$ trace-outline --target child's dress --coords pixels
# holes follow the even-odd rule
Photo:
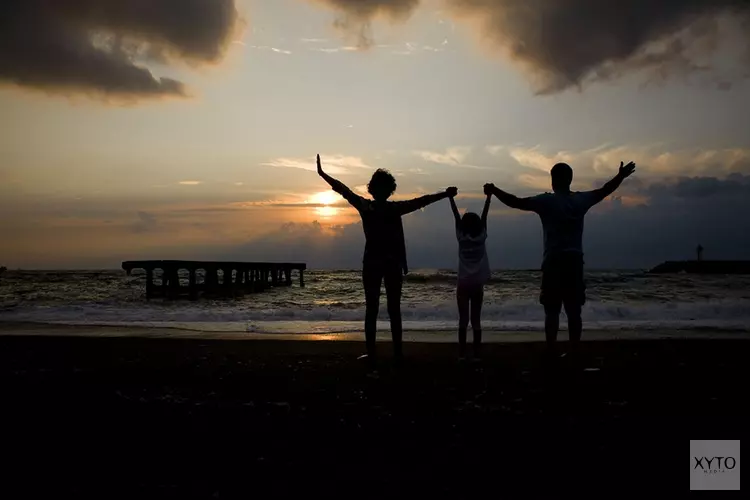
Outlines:
[[[459,286],[482,286],[488,282],[490,277],[490,268],[486,248],[487,231],[484,228],[481,233],[475,237],[465,234],[461,230],[457,230],[457,236],[459,247],[459,269],[458,274]]]

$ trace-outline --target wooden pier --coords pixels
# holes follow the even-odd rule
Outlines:
[[[292,271],[298,271],[300,287],[304,287],[304,277],[305,263],[238,262],[185,261],[175,260],[149,260],[145,261],[124,261],[121,266],[129,276],[135,268],[146,271],[146,297],[159,297],[178,298],[184,296],[194,300],[198,298],[201,293],[213,295],[230,296],[261,292],[271,287],[292,286]],[[180,281],[180,271],[186,272],[187,276],[185,286]],[[161,271],[160,283],[156,284],[154,273],[157,269]],[[198,281],[198,271],[203,271],[203,282]]]

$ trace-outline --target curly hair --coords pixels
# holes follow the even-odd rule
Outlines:
[[[378,169],[373,174],[367,186],[368,192],[375,198],[382,197],[386,199],[392,195],[395,191],[397,186],[394,176],[386,169]]]

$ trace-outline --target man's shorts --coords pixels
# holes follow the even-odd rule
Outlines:
[[[551,305],[564,303],[584,305],[586,301],[585,286],[583,271],[584,260],[582,254],[570,252],[548,257],[542,267],[542,281],[540,299],[540,304]]]

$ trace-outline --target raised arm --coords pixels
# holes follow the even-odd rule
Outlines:
[[[357,209],[361,204],[363,198],[352,191],[343,183],[327,174],[323,171],[319,154],[317,156],[317,173],[330,185],[333,190],[341,195],[352,205]]]
[[[411,200],[394,202],[394,204],[397,208],[398,212],[403,215],[413,212],[445,198],[451,198],[456,196],[458,191],[456,187],[451,187],[442,192],[423,196]]]
[[[488,214],[492,198],[490,193],[490,195],[487,195],[482,213],[481,218],[483,226],[486,230],[487,226],[487,222]]]
[[[461,216],[455,203],[454,197],[449,198],[452,211],[455,221],[456,229],[459,229],[460,227],[461,220]]]
[[[601,188],[588,192],[592,195],[591,202],[592,206],[600,202],[610,195],[620,186],[624,179],[630,176],[635,170],[636,166],[634,162],[630,162],[625,166],[622,161],[619,170],[615,177],[606,183]]]
[[[503,203],[509,207],[521,210],[530,211],[535,211],[535,205],[532,198],[520,198],[504,191],[493,185],[495,184],[487,183],[484,187],[485,192],[488,196],[493,194]],[[488,205],[486,205],[487,209]]]

